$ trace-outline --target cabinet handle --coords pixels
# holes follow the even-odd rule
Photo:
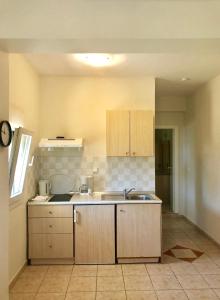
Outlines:
[[[125,210],[121,209],[120,208],[120,212],[125,212]]]
[[[78,211],[74,209],[74,223],[78,223]]]
[[[136,155],[136,152],[133,152],[133,155]]]
[[[48,211],[50,212],[48,213],[52,215],[54,213],[52,211]]]
[[[126,156],[130,155],[129,154],[129,152],[126,152]]]
[[[54,226],[50,225],[49,224],[49,228],[52,228]]]
[[[49,248],[52,248],[52,245],[49,245]]]

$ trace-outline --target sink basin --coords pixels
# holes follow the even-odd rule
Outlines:
[[[131,201],[138,200],[146,200],[144,201],[150,200],[154,200],[153,196],[151,194],[145,193],[134,193],[128,194],[128,195],[125,200],[124,197],[123,193],[106,193],[101,195],[101,200],[112,201],[116,201],[133,200]]]
[[[131,194],[129,195],[128,195],[126,199],[129,200],[153,200],[153,197],[149,194]]]
[[[123,194],[102,194],[101,196],[101,200],[113,201],[124,200]]]

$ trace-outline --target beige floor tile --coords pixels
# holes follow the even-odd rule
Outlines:
[[[176,264],[174,263],[170,265],[171,268],[174,273],[177,274],[189,275],[198,274],[198,272],[193,264],[185,262],[180,262],[182,263],[176,263]]]
[[[58,274],[53,276],[51,275],[45,277],[40,287],[39,292],[40,293],[62,293],[62,294],[66,292],[68,284],[70,279],[70,275],[62,275]]]
[[[172,275],[173,273],[169,265],[167,264],[147,264],[146,266],[147,270],[150,275]]]
[[[18,293],[14,293],[16,294],[10,294],[9,296],[9,300],[34,300],[35,294],[28,293],[24,294]]]
[[[218,298],[215,294],[211,289],[204,289],[202,290],[185,290],[185,291],[187,295],[190,300],[217,300]]]
[[[194,265],[196,266],[195,267],[199,273],[204,274],[220,274],[220,268],[218,267],[213,263],[198,263]]]
[[[144,264],[124,264],[123,266],[122,264],[123,275],[125,276],[129,276],[133,275],[137,276],[141,275],[139,276],[147,275],[147,271],[146,268]]]
[[[208,283],[208,285],[212,288],[216,288],[216,289],[220,288],[220,275],[203,275],[205,279]]]
[[[23,272],[36,272],[43,273],[47,272],[48,268],[48,266],[41,265],[43,266],[26,266]]]
[[[201,275],[177,275],[177,277],[181,285],[184,289],[206,289],[210,287],[208,285]]]
[[[194,258],[198,257],[191,251],[193,250],[187,249],[172,249],[172,251],[175,256],[175,257],[180,258]]]
[[[214,289],[215,294],[220,298],[220,289]]]
[[[26,266],[22,273],[19,276],[19,278],[24,278],[43,279],[43,278],[47,272],[48,268],[48,266]]]
[[[98,267],[98,271],[97,276],[122,276],[122,272],[121,265],[99,265]]]
[[[150,275],[150,277],[152,281],[153,285],[156,290],[179,289],[181,289],[181,287],[179,283],[174,275]]]
[[[96,277],[90,277],[84,276],[86,277],[71,277],[71,279],[69,283],[68,289],[68,293],[77,291],[88,292],[92,292],[96,291]]]
[[[127,296],[127,300],[156,300],[157,298],[155,292],[151,291],[126,291]]]
[[[186,300],[188,299],[185,293],[183,292],[185,291],[179,290],[164,290],[162,291],[157,291],[158,300]]]
[[[52,265],[54,266],[49,266],[47,273],[47,275],[65,274],[69,274],[71,275],[73,267],[72,265]]]
[[[41,279],[33,279],[21,278],[17,280],[14,286],[11,291],[13,293],[37,293],[39,289],[40,285],[42,281]]]
[[[67,293],[65,300],[95,300],[96,297],[96,293],[94,292],[73,292],[71,293]]]
[[[34,300],[64,300],[65,298],[65,294],[53,293],[40,293],[38,294],[37,294]]]
[[[208,255],[204,254],[202,255],[192,262],[192,264],[203,263],[212,263],[212,261],[210,257]]]
[[[30,279],[28,278],[39,279],[43,279],[43,278],[47,272],[48,268],[47,266],[27,266],[19,276],[19,278],[25,278]]]
[[[174,257],[173,257],[163,254],[162,259],[162,263],[165,264],[177,263],[181,261],[180,260]]]
[[[117,292],[97,292],[96,299],[97,300],[126,300],[126,296],[125,291],[119,291]]]
[[[84,276],[88,277],[86,276],[92,277],[97,275],[97,266],[95,265],[77,265],[73,267],[72,276],[77,276],[82,277]]]
[[[104,277],[97,277],[97,291],[120,291],[124,290],[124,283],[123,278],[122,276],[106,277],[102,276]]]
[[[125,288],[127,291],[132,290],[137,291],[152,290],[153,288],[151,282],[151,281],[148,275],[144,275],[146,276],[124,276]]]
[[[48,273],[32,272],[24,272],[20,274],[18,278],[21,279],[21,278],[24,279],[34,279],[32,280],[38,279],[43,280],[43,279],[46,275]]]

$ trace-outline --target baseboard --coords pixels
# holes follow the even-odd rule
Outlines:
[[[185,216],[183,215],[181,216],[184,218],[195,227],[196,227],[196,229],[202,233],[213,242],[216,246],[220,247],[220,243],[219,243],[214,239],[207,233],[196,224]]]
[[[27,264],[27,261],[25,261],[23,265],[17,272],[10,281],[9,284],[9,289],[11,289],[14,285],[16,281],[19,276],[23,271]]]

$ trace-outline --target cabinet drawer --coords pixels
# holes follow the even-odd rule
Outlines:
[[[29,206],[28,209],[28,217],[31,218],[48,218],[46,217],[54,218],[64,217],[63,218],[73,217],[73,206],[71,205],[37,205],[35,206]]]
[[[33,234],[29,235],[29,259],[52,258],[72,258],[73,256],[73,235],[71,234]]]
[[[65,233],[73,233],[73,219],[71,218],[29,218],[29,234],[33,234],[48,233],[60,233],[58,234]]]

